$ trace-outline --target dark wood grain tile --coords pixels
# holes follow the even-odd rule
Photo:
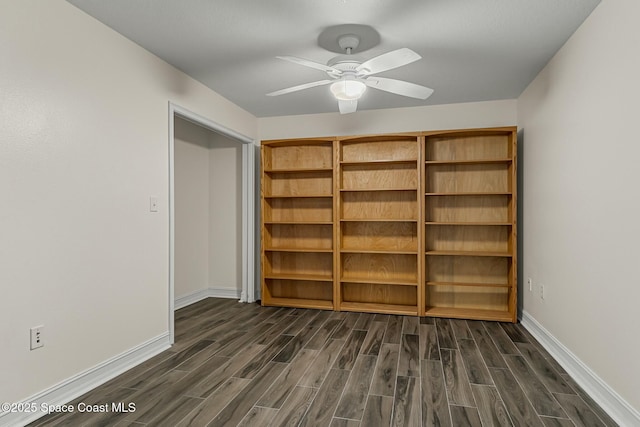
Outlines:
[[[577,427],[605,427],[604,423],[584,401],[581,397],[575,395],[559,394],[555,394],[555,397],[562,407],[565,410],[569,417]]]
[[[419,318],[412,316],[404,316],[403,321],[402,334],[419,335]]]
[[[350,372],[342,369],[331,369],[299,425],[301,427],[305,426],[312,427],[329,425],[333,415],[349,376]]]
[[[356,323],[355,324],[353,329],[360,330],[369,330],[370,327],[374,320],[374,314],[368,313],[361,313]]]
[[[435,324],[420,324],[419,330],[420,346],[420,359],[433,360],[440,360],[440,353],[437,338],[437,332]]]
[[[484,426],[491,426],[502,427],[513,426],[507,411],[495,387],[491,386],[480,385],[472,384],[472,390],[481,420]]]
[[[374,322],[382,322],[386,324],[387,323],[389,319],[389,315],[383,314],[375,314],[374,317]]]
[[[540,379],[550,391],[554,393],[575,394],[575,392],[572,388],[542,355],[532,343],[516,343],[516,345],[522,355]]]
[[[358,320],[360,314],[351,312],[352,313],[345,313],[341,323],[337,326],[330,338],[342,340],[347,338],[351,333],[355,325]]]
[[[401,340],[398,370],[397,376],[405,376],[420,377],[419,343],[419,336],[415,335],[403,334]]]
[[[343,320],[337,319],[329,319],[318,327],[317,333],[309,340],[305,346],[305,348],[316,350],[322,349],[329,338],[336,328]]]
[[[441,361],[427,360],[422,360],[421,369],[422,409],[422,425],[427,426],[434,426],[447,427],[451,426],[451,421],[442,365]]]
[[[376,356],[365,355],[360,354],[357,359],[352,372],[345,387],[341,398],[334,415],[334,417],[361,420],[365,407],[374,370],[377,360]]]
[[[554,418],[550,417],[542,416],[540,417],[545,427],[575,427],[575,425],[571,420],[567,419]]]
[[[256,376],[258,372],[272,360],[294,337],[290,335],[281,335],[272,343],[266,347],[235,373],[232,375],[241,378],[252,378]]]
[[[509,337],[514,343],[529,343],[529,340],[527,336],[523,331],[523,328],[519,324],[507,323],[501,323],[499,324]]]
[[[457,319],[451,319],[450,322],[454,335],[457,340],[466,339],[472,339],[471,333],[469,329],[465,320]]]
[[[373,322],[370,326],[368,330],[365,338],[362,345],[361,350],[361,354],[374,355],[378,355],[380,351],[382,344],[386,327],[386,323],[380,322]]]
[[[437,318],[435,324],[436,322],[437,333],[439,345],[441,349],[457,349],[456,341],[451,324],[449,319],[443,319]]]
[[[161,411],[145,425],[156,427],[161,427],[169,425],[174,426],[178,424],[181,420],[202,403],[205,399],[194,398],[185,396],[181,396],[176,399],[175,403],[170,410],[165,411]]]
[[[327,374],[341,353],[341,350],[346,341],[330,339],[326,344],[301,378],[298,385],[319,388],[324,380]]]
[[[435,319],[437,318],[431,317],[421,317],[420,320],[420,324],[426,324],[435,325]]]
[[[542,423],[525,394],[510,371],[506,369],[489,368],[492,377],[502,400],[510,416],[514,426],[542,426]]]
[[[276,415],[269,424],[269,426],[279,427],[284,426],[297,426],[315,397],[318,389],[314,388],[297,386],[289,396]]]
[[[461,356],[458,350],[441,349],[441,357],[444,375],[446,389],[450,404],[465,406],[473,406],[475,405],[470,385]]]
[[[502,356],[495,345],[488,332],[481,321],[466,321],[469,328],[486,365],[489,367],[502,368],[507,368],[506,364]]]
[[[390,396],[394,395],[400,347],[399,344],[392,344],[386,343],[381,345],[381,350],[378,356],[378,362],[374,372],[371,386],[370,393],[374,395]]]
[[[387,323],[387,327],[383,341],[384,343],[399,344],[401,337],[403,320],[401,316],[394,315],[390,315]]]
[[[331,318],[332,312],[330,311],[320,311],[307,325],[307,326],[314,327],[321,327],[327,321]]]
[[[452,422],[454,426],[459,427],[482,427],[482,423],[479,416],[478,411],[476,408],[451,405],[450,407]]]
[[[263,427],[269,424],[278,412],[277,409],[254,406],[237,425],[237,427]]]
[[[385,396],[369,395],[367,401],[361,424],[362,427],[389,426],[391,420],[394,400],[393,397]]]
[[[478,349],[474,340],[470,339],[459,339],[458,342],[459,350],[462,357],[469,381],[472,384],[476,384],[493,385],[493,382],[483,359]]]
[[[483,322],[484,325],[493,340],[493,341],[501,354],[519,354],[519,352],[515,345],[511,340],[502,327],[496,322]]]
[[[340,369],[351,370],[353,367],[367,333],[366,331],[356,330],[352,330],[334,364],[333,368]]]
[[[349,419],[337,418],[334,417],[331,422],[330,427],[358,427],[361,425],[360,421],[353,420]]]
[[[392,420],[391,426],[419,426],[421,422],[421,409],[420,386],[419,379],[412,377],[397,376],[396,389],[394,398],[394,402]]]
[[[289,325],[282,333],[284,335],[296,335],[306,326],[311,322],[320,314],[320,310],[303,310]]]
[[[317,332],[318,328],[307,326],[305,326],[301,331],[288,342],[272,360],[276,362],[289,363],[298,353],[312,338]]]
[[[274,362],[269,362],[253,379],[250,384],[234,397],[229,403],[212,421],[213,425],[237,425],[282,372],[285,368],[285,364]]]
[[[283,372],[272,384],[262,398],[258,401],[257,405],[272,408],[280,408],[291,392],[295,387],[299,380],[313,362],[318,355],[319,351],[315,350],[303,349],[291,363],[290,362]]]
[[[607,427],[618,427],[618,424],[596,403],[576,382],[576,381],[567,374],[561,376],[582,399],[587,405],[603,422]]]

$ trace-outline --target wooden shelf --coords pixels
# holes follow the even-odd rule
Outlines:
[[[512,257],[512,254],[507,252],[480,251],[459,251],[437,250],[428,250],[424,253],[429,256],[462,256],[485,257],[501,257],[508,258]]]
[[[331,198],[334,196],[330,194],[301,194],[299,195],[264,195],[263,197],[266,199],[278,199],[293,198],[297,199],[304,198]]]
[[[293,307],[313,309],[333,310],[333,301],[312,299],[292,298],[273,297],[269,299],[269,305],[273,306],[288,307]]]
[[[267,252],[291,252],[314,253],[333,253],[333,249],[329,249],[307,248],[278,248],[268,247],[264,249]]]
[[[380,249],[372,250],[374,249],[354,248],[342,248],[339,253],[348,253],[371,254],[387,254],[410,255],[417,255],[419,251],[412,251],[393,249]]]
[[[332,225],[333,223],[334,222],[328,221],[264,221],[265,226],[266,225]]]
[[[405,315],[418,316],[418,311],[416,307],[407,305],[371,303],[357,302],[346,302],[342,301],[340,305],[341,310],[359,312],[364,312],[388,314]]]
[[[434,317],[466,319],[487,320],[491,321],[514,322],[515,318],[509,311],[490,310],[476,309],[437,307],[428,307],[427,305],[425,312],[426,316]]]
[[[450,192],[444,193],[438,192],[436,193],[425,193],[425,196],[512,196],[512,192]]]
[[[413,188],[398,187],[400,188],[373,188],[351,189],[340,189],[341,194],[342,193],[347,192],[376,192],[399,191],[417,191],[417,188],[413,187]]]
[[[346,166],[371,165],[380,165],[382,166],[386,165],[403,164],[417,164],[418,159],[409,159],[393,160],[389,160],[379,159],[381,160],[359,161],[340,161],[340,164]]]
[[[316,168],[297,168],[269,169],[263,171],[269,174],[290,173],[303,173],[326,172],[332,172],[334,168],[330,167],[320,167]]]
[[[429,221],[424,223],[427,225],[444,226],[512,226],[513,224],[509,222],[447,222],[441,221],[437,222]]]
[[[426,286],[451,286],[474,287],[490,287],[505,288],[509,288],[513,285],[507,284],[497,284],[477,283],[473,283],[451,282],[441,282],[430,281],[426,282]]]
[[[380,279],[361,278],[353,277],[342,277],[340,281],[342,283],[347,283],[370,284],[384,285],[401,286],[406,286],[417,287],[419,282],[413,280],[409,280],[389,279],[388,278]]]
[[[333,282],[333,278],[331,276],[317,275],[300,274],[282,273],[265,273],[264,276],[265,279],[273,279],[290,280],[305,281],[328,282]]]
[[[425,164],[430,165],[469,165],[480,164],[478,165],[487,164],[510,164],[513,160],[510,158],[504,158],[500,159],[489,159],[467,160],[429,160],[425,161]]]
[[[340,222],[410,222],[415,223],[419,221],[417,219],[413,219],[383,218],[363,218],[359,219],[340,219]]]

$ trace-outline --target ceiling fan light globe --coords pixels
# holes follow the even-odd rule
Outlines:
[[[367,87],[363,82],[356,80],[340,80],[331,84],[330,89],[332,93],[336,99],[346,101],[359,99],[364,93]]]

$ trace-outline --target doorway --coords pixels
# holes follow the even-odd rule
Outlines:
[[[175,104],[169,103],[169,291],[168,299],[170,342],[174,343],[174,312],[176,308],[176,271],[180,276],[179,305],[210,296],[238,298],[240,302],[254,302],[256,298],[255,287],[255,145],[252,139]],[[194,209],[193,223],[181,222],[181,228],[187,233],[176,241],[176,190],[181,192],[181,200],[185,200],[189,209]],[[187,155],[177,160],[191,162],[185,175],[181,175],[180,188],[176,188],[176,148]],[[232,248],[231,252],[225,252],[211,240],[212,236],[227,242]],[[176,244],[182,245],[186,240],[191,250],[192,260],[189,253],[180,253],[176,259]],[[230,269],[220,270],[218,264],[224,265],[227,256],[237,257]],[[188,183],[206,179],[206,185],[190,188]],[[222,275],[212,277],[208,271],[222,271]],[[207,228],[198,236],[198,223]],[[241,285],[239,290],[229,284],[239,281]],[[183,164],[179,163],[181,172],[185,170]],[[224,222],[233,224],[225,228]],[[215,216],[208,215],[213,209]],[[176,130],[181,134],[176,139]],[[224,206],[230,200],[230,205]]]

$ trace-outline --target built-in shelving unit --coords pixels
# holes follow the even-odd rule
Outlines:
[[[333,292],[334,215],[333,202],[334,187],[333,178],[333,140],[274,141],[263,143],[262,150],[262,300],[265,305],[286,306],[325,309],[334,309]]]
[[[428,316],[435,316],[510,321],[516,321],[516,201],[515,197],[516,179],[516,133],[514,128],[466,131],[427,134],[424,141],[425,167],[423,176],[425,193],[424,211],[425,227],[425,302],[424,313]]]
[[[262,148],[262,304],[355,311],[508,321],[516,321],[516,128],[501,128],[339,138],[265,141]]]

